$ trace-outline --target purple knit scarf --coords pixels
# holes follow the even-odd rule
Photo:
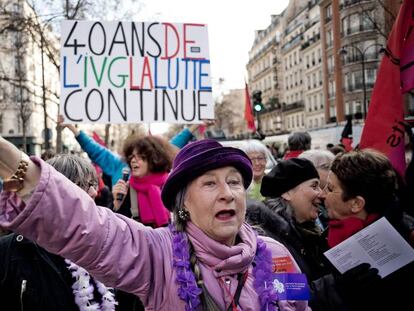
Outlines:
[[[173,265],[176,270],[176,282],[179,286],[178,291],[178,295],[186,304],[185,311],[193,311],[197,310],[201,302],[199,297],[202,291],[197,285],[195,276],[191,269],[188,238],[185,233],[177,231],[174,225],[170,224],[169,227],[173,235]],[[261,239],[257,237],[257,249],[255,258],[253,264],[254,287],[259,297],[260,307],[260,311],[269,311],[278,309],[276,303],[278,299],[276,292],[273,288],[272,267],[272,255],[270,250],[266,246],[265,242]]]

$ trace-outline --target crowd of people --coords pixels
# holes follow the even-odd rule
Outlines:
[[[169,141],[163,137],[148,135],[132,136],[125,140],[122,155],[115,154],[72,125],[66,125],[90,160],[74,155],[28,156],[0,136],[0,177],[4,181],[0,199],[0,228],[6,232],[0,239],[0,297],[9,310],[298,310],[406,310],[410,304],[408,285],[414,273],[414,261],[381,278],[379,270],[363,261],[341,273],[323,254],[384,216],[409,244],[414,247],[414,214],[410,207],[413,183],[409,165],[406,180],[397,174],[387,157],[371,149],[347,151],[331,146],[325,150],[311,150],[311,136],[305,132],[292,133],[288,140],[288,151],[270,170],[266,165],[273,152],[259,141],[249,140],[242,149],[224,146],[213,139],[194,139],[195,126],[185,129]],[[285,297],[279,276],[286,274],[305,277],[300,296],[287,291]]]

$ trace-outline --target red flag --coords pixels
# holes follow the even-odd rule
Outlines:
[[[253,115],[252,110],[251,102],[247,83],[245,83],[245,119],[247,122],[248,129],[253,131],[254,132],[256,131],[255,120]]]
[[[96,142],[105,147],[106,147],[106,145],[104,141],[94,130],[93,132],[93,138]]]
[[[405,130],[403,122],[404,120],[404,113],[402,93],[403,78],[400,73],[401,68],[400,59],[406,59],[405,55],[409,55],[414,48],[414,45],[406,44],[413,41],[412,36],[414,0],[404,0],[387,42],[387,49],[381,63],[376,82],[374,87],[371,101],[360,144],[360,148],[372,148],[382,152],[387,155],[396,170],[403,176],[405,169],[405,161],[404,140]]]
[[[352,118],[353,117],[348,117],[347,120],[347,122],[342,132],[340,142],[345,146],[345,150],[348,152],[352,150],[353,149],[352,145],[353,139]]]

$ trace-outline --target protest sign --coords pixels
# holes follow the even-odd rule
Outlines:
[[[203,24],[185,23],[108,22],[78,21],[68,20],[62,22],[61,53],[61,99],[60,112],[67,123],[130,123],[151,122],[196,123],[203,119],[214,119],[214,108],[212,96],[208,43],[207,26]]]

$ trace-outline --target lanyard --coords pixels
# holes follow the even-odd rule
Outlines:
[[[248,275],[248,271],[247,271],[243,273],[238,273],[237,279],[238,283],[236,291],[234,295],[232,296],[230,291],[224,282],[220,279],[226,292],[229,297],[232,297],[231,302],[231,303],[227,309],[227,311],[238,311],[237,307],[242,289],[247,279]]]

